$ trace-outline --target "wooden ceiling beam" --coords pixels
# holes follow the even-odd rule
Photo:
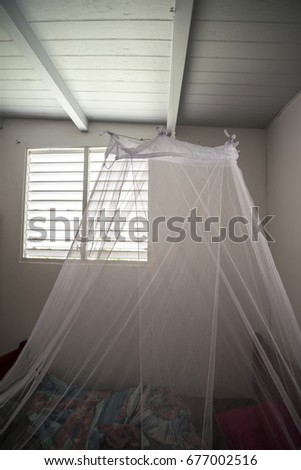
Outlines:
[[[178,115],[184,72],[189,38],[192,13],[194,4],[194,0],[176,0],[175,7],[173,29],[173,37],[170,74],[169,93],[167,116],[167,132],[174,136],[176,127]]]
[[[78,128],[82,131],[88,131],[88,120],[85,114],[62,78],[39,40],[28,23],[26,19],[14,0],[0,0],[0,25],[9,35],[28,61],[34,68],[40,77],[48,87],[58,102],[63,108]]]

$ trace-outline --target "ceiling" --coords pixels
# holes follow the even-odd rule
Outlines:
[[[72,119],[79,129],[88,130],[89,120],[165,124],[170,131],[178,124],[185,125],[264,128],[301,89],[301,0],[44,0],[0,0],[0,117]]]

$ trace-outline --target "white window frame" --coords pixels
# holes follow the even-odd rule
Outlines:
[[[29,166],[30,162],[30,157],[32,154],[40,152],[49,154],[69,151],[74,153],[83,152],[83,184],[82,193],[81,218],[83,214],[88,200],[89,186],[89,155],[95,151],[105,152],[105,148],[101,147],[70,147],[66,148],[60,147],[55,147],[51,148],[30,148],[26,149],[26,155],[25,178],[23,203],[22,220],[21,253],[21,261],[24,262],[51,263],[61,264],[65,262],[66,257],[44,257],[26,256],[27,242],[27,225],[28,219],[27,215],[28,211],[27,205],[28,199],[30,193],[29,188],[29,178],[31,174]],[[124,250],[125,256],[114,257],[114,248],[112,251],[112,256],[107,260],[111,263],[118,264],[119,262],[123,264],[149,261],[149,247],[147,242],[146,254],[140,258],[139,250],[132,250],[135,255],[131,260],[128,255],[128,251]],[[85,250],[81,250],[80,256],[73,260],[78,261],[91,261],[85,257]],[[149,197],[147,192],[147,214],[148,212]],[[148,178],[149,176],[149,168],[147,164]],[[96,261],[92,259],[91,262]]]

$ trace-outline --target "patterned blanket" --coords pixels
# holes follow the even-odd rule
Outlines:
[[[34,394],[27,414],[33,433],[40,439],[43,449],[184,449],[200,449],[201,443],[190,420],[189,412],[181,398],[177,393],[166,387],[147,385],[142,387],[132,388],[116,392],[88,391],[69,386],[52,376],[46,376]]]

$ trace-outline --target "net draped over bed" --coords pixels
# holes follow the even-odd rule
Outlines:
[[[0,427],[3,448],[86,449],[213,449],[222,441],[222,448],[301,448],[301,334],[288,298],[272,258],[267,241],[258,224],[258,217],[237,163],[238,153],[231,142],[216,148],[197,146],[161,135],[144,143],[111,134],[105,164],[101,166],[80,229],[49,297],[26,345],[14,366],[0,383]],[[136,240],[134,246],[135,260],[121,260],[123,245],[130,236],[129,221],[138,216],[137,228],[148,222],[147,260],[144,244]],[[105,228],[99,229],[99,215],[104,209],[108,218]],[[115,215],[124,216],[116,234]],[[146,233],[132,228],[137,239]],[[127,202],[120,196],[129,193],[134,196]],[[148,204],[142,195],[148,185]],[[148,171],[144,170],[144,160],[148,160]],[[121,232],[125,237],[125,242],[117,238]]]

